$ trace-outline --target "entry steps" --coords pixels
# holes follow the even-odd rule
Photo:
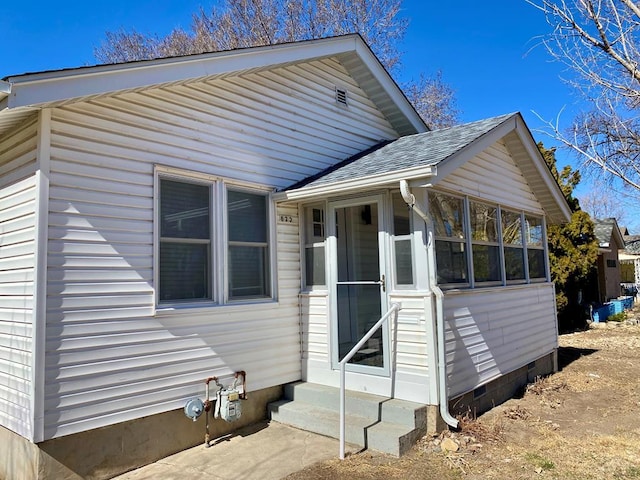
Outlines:
[[[346,391],[345,442],[365,448],[399,456],[405,453],[426,433],[428,409],[426,405],[359,392]],[[296,382],[284,386],[284,399],[268,404],[268,411],[272,420],[333,438],[339,438],[339,415],[340,389],[306,382]]]

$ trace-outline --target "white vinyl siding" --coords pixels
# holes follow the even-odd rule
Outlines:
[[[557,345],[556,313],[554,307],[554,285],[549,283],[490,289],[450,291],[445,293],[444,306],[448,384],[450,398],[471,391],[477,387],[519,368],[551,352]]]
[[[402,307],[399,316],[397,334],[390,329],[390,335],[397,338],[397,350],[394,358],[396,367],[395,397],[425,403],[435,402],[436,398],[430,398],[429,386],[428,343],[425,321],[425,313],[431,309],[429,301],[422,293],[392,294],[389,301],[401,303]],[[337,371],[332,370],[330,357],[329,316],[329,299],[327,293],[317,292],[305,292],[300,295],[300,304],[302,329],[303,371],[306,375],[303,379],[310,382],[334,386],[338,385]],[[354,388],[354,383],[348,383],[348,388]]]
[[[33,438],[30,409],[32,385],[33,311],[34,300],[36,179],[34,174],[36,157],[36,125],[34,121],[30,121],[0,141],[0,264],[0,424],[27,438]]]
[[[438,188],[442,188],[489,203],[498,204],[513,210],[522,210],[540,215],[544,213],[541,206],[519,167],[505,146],[504,142],[500,141],[494,144],[467,162],[437,184]]]
[[[156,316],[153,277],[154,247],[154,165],[271,189],[284,187],[371,146],[383,138],[395,138],[397,134],[335,59],[327,59],[305,65],[185,85],[177,85],[70,104],[52,110],[49,234],[45,416],[45,439],[51,438],[183,407],[186,397],[203,394],[205,377],[218,376],[224,381],[234,370],[245,370],[250,391],[301,379],[298,293],[300,289],[300,245],[298,225],[277,224],[277,250],[276,303],[162,310]],[[337,82],[349,90],[350,108],[337,107],[333,97]],[[297,208],[281,210],[297,218]]]

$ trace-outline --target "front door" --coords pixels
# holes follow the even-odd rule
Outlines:
[[[376,196],[330,203],[328,218],[336,220],[329,225],[334,230],[329,232],[332,266],[331,270],[332,324],[332,363],[335,369],[338,363],[381,317],[387,311],[385,266],[382,197]],[[388,346],[389,328],[385,323],[355,355],[346,367],[349,371],[380,375],[389,375],[389,350]]]

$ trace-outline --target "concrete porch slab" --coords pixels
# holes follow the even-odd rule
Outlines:
[[[118,480],[183,480],[208,478],[213,480],[235,478],[269,480],[278,480],[317,462],[339,457],[339,444],[337,440],[301,430],[275,422],[262,422],[244,428],[211,442],[211,447],[207,448],[203,444],[167,457],[154,463],[115,477]],[[359,450],[357,446],[347,445],[347,452],[354,452]]]

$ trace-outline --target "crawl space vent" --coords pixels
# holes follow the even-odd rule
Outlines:
[[[335,90],[335,97],[336,101],[339,105],[348,106],[347,95],[347,91],[343,89],[336,87]]]

